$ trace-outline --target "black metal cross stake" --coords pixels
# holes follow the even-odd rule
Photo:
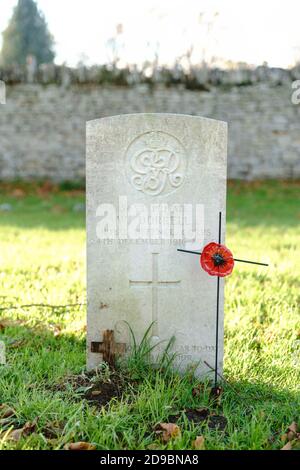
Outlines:
[[[220,276],[217,276],[217,297],[216,318],[216,343],[215,349],[216,347],[215,360],[215,388],[217,387],[218,371],[218,349],[219,329],[219,310],[220,290]],[[222,218],[222,214],[220,211],[219,216],[219,228],[218,243],[221,244],[221,238]]]
[[[216,318],[215,361],[215,366],[214,370],[215,374],[215,389],[217,389],[218,375],[218,358],[219,350],[218,346],[219,340],[219,315],[220,293],[220,277],[230,274],[233,268],[234,261],[239,262],[258,265],[263,266],[267,266],[269,264],[252,261],[233,258],[231,253],[226,247],[221,245],[222,216],[222,212],[219,212],[218,245],[227,251],[230,255],[229,259],[231,264],[231,270],[226,274],[221,274],[220,270],[222,266],[226,266],[226,259],[221,249],[219,253],[217,249],[214,254],[211,255],[211,262],[214,267],[212,272],[209,272],[209,270],[204,268],[209,274],[217,276],[217,288],[216,311]],[[182,252],[193,254],[200,256],[205,252],[206,247],[204,247],[203,252],[186,250],[182,249],[177,249],[177,251]]]

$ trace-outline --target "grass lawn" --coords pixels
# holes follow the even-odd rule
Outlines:
[[[122,397],[114,399],[104,408],[85,400],[83,395],[95,390],[98,382],[109,384],[115,377],[106,367],[93,377],[85,377],[85,213],[79,207],[84,201],[84,194],[78,190],[53,190],[46,185],[40,187],[0,186],[0,299],[0,340],[5,341],[7,352],[7,366],[0,366],[0,402],[14,409],[7,413],[4,405],[0,410],[0,449],[61,449],[70,442],[84,441],[92,443],[99,449],[191,449],[196,436],[204,436],[206,449],[280,449],[284,444],[280,437],[294,420],[300,425],[299,363],[300,355],[299,280],[300,276],[299,229],[299,183],[268,182],[251,184],[230,182],[228,193],[227,244],[239,258],[269,261],[270,268],[255,267],[239,264],[231,277],[226,282],[224,391],[218,408],[209,401],[209,385],[202,387],[190,376],[181,377],[141,367],[139,360],[132,360],[118,379],[129,384]],[[205,408],[226,418],[227,426],[212,427],[213,417],[199,424],[188,420],[182,411],[191,408]],[[171,415],[177,415],[181,434],[164,444],[154,430],[157,423],[168,422]],[[22,428],[28,422],[36,424],[23,430],[21,439],[11,440],[9,430]],[[56,307],[21,306],[42,304]]]

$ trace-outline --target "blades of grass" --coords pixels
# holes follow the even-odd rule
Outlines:
[[[133,349],[135,355],[137,351],[137,345],[134,333],[130,325],[127,321],[124,321],[124,322],[127,326],[129,330],[132,340],[133,344]]]
[[[140,344],[140,347],[143,348],[145,344],[146,345],[149,344],[150,338],[150,333],[152,328],[155,323],[156,322],[152,322],[144,334]]]
[[[167,371],[170,367],[170,366],[174,361],[177,355],[176,353],[173,353],[170,358],[169,353],[169,352],[171,348],[174,344],[176,339],[175,336],[172,336],[168,342],[168,343],[164,351],[160,360],[160,363],[161,367],[166,369]]]

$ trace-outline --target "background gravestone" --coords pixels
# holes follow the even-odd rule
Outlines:
[[[115,340],[117,352],[123,353],[130,345],[130,336],[125,321],[130,324],[138,342],[153,321],[152,342],[167,341],[156,348],[159,354],[172,336],[176,337],[173,351],[177,352],[176,366],[183,370],[198,363],[197,375],[208,372],[203,360],[214,366],[215,342],[216,281],[200,268],[198,257],[185,256],[175,251],[177,247],[192,247],[201,250],[204,244],[218,239],[219,211],[223,213],[222,242],[225,236],[227,144],[227,123],[199,117],[165,114],[139,114],[118,116],[87,122],[87,223],[88,321],[87,344],[89,370],[103,361],[103,342]],[[157,224],[149,228],[149,218],[155,207],[176,207],[179,211],[171,212],[171,227],[169,239],[161,239],[165,224],[164,212],[160,212]],[[200,232],[198,223],[195,237],[187,238],[184,231],[181,241],[176,226],[177,221],[187,223],[185,207],[192,207],[194,229],[195,222],[202,220]],[[222,371],[223,347],[223,280],[221,280],[220,322],[219,337],[219,367]],[[139,208],[139,234],[136,238],[137,215]],[[114,338],[107,338],[107,330],[114,330]],[[183,219],[179,218],[180,208],[183,208]],[[196,221],[196,211],[199,217]]]

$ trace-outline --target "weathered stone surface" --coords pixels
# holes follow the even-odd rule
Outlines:
[[[87,221],[88,243],[87,253],[88,281],[88,323],[87,344],[89,369],[97,366],[101,360],[101,354],[97,351],[104,349],[103,332],[113,330],[117,345],[130,345],[130,336],[125,321],[131,326],[139,343],[152,321],[152,344],[163,342],[158,348],[161,352],[173,335],[176,340],[173,351],[179,353],[176,362],[178,367],[185,370],[199,362],[198,375],[209,371],[203,360],[214,366],[215,353],[216,303],[217,278],[210,276],[199,267],[199,257],[177,252],[177,247],[192,246],[200,250],[206,243],[218,240],[219,212],[223,213],[222,240],[225,236],[227,129],[227,123],[199,117],[165,114],[138,114],[118,116],[92,121],[87,124]],[[157,205],[166,205],[170,210],[175,205],[184,211],[184,223],[188,225],[184,204],[191,204],[194,216],[199,207],[200,229],[190,235],[173,230],[163,239],[167,222],[159,222],[158,230],[152,230],[155,226],[148,226],[149,216]],[[223,346],[223,280],[221,280],[220,320],[219,331],[219,367],[222,368]],[[115,220],[116,227],[104,234],[103,227],[108,227],[110,220]],[[132,227],[138,227],[137,233]]]

